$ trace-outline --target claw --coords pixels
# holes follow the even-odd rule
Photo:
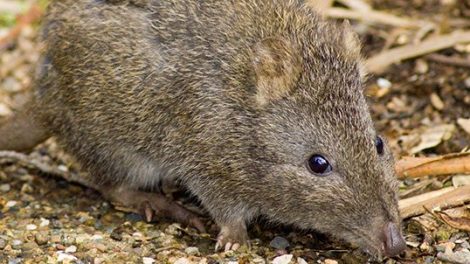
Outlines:
[[[226,252],[231,250],[235,251],[239,249],[242,244],[248,243],[248,235],[246,231],[246,227],[243,221],[238,221],[236,225],[222,225],[221,230],[218,235],[216,244],[215,249],[216,252],[222,249]]]
[[[232,250],[236,251],[240,248],[240,244],[238,243],[234,243],[232,246]]]
[[[218,252],[219,250],[222,246],[223,245],[219,242],[221,241],[217,241],[215,247],[215,252]]]
[[[226,252],[230,250],[231,250],[232,244],[233,243],[230,242],[226,243],[224,252],[225,251]]]
[[[144,211],[145,217],[147,222],[151,222],[153,218],[154,212],[154,211],[151,206],[149,202],[147,201],[145,201],[143,207],[144,207]]]

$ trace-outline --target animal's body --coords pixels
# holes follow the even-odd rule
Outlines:
[[[221,228],[218,245],[230,248],[247,240],[246,224],[261,214],[273,221],[321,231],[358,244],[374,254],[394,255],[402,251],[404,246],[397,206],[396,184],[391,153],[377,137],[362,90],[359,47],[357,39],[349,26],[339,26],[323,20],[301,1],[253,0],[177,0],[119,1],[68,0],[52,2],[43,25],[44,53],[37,73],[34,106],[34,117],[26,114],[0,129],[2,136],[11,134],[11,127],[34,126],[38,133],[30,133],[28,141],[13,143],[6,138],[0,142],[0,147],[15,149],[30,148],[48,136],[53,134],[108,193],[136,207],[142,206],[150,219],[149,207],[158,210],[175,206],[167,200],[161,205],[162,197],[140,193],[140,189],[156,189],[162,180],[176,180],[196,196]],[[180,214],[173,217],[192,223],[201,229],[201,223],[182,208],[178,208]]]

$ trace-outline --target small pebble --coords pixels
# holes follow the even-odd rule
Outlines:
[[[266,261],[261,257],[256,257],[252,259],[251,262],[255,264],[266,264]]]
[[[28,242],[24,244],[23,243],[22,249],[26,251],[29,251],[37,248],[38,246],[39,245],[34,242]]]
[[[284,238],[279,236],[277,236],[270,242],[270,246],[276,249],[285,249],[289,247],[290,245],[287,239]]]
[[[41,218],[40,227],[45,227],[49,225],[50,223],[51,222],[47,219],[43,218]]]
[[[464,82],[465,85],[467,89],[470,89],[470,77],[469,77],[465,79]]]
[[[300,264],[308,264],[308,262],[302,258],[298,257],[297,259],[297,263]]]
[[[0,116],[4,117],[11,116],[13,113],[11,109],[6,105],[2,103],[0,103]]]
[[[75,253],[77,251],[77,247],[73,245],[71,246],[70,246],[66,248],[65,247],[65,252],[68,253]]]
[[[196,256],[200,254],[199,249],[196,247],[188,247],[185,249],[185,253],[190,256]]]
[[[4,184],[0,185],[0,192],[6,193],[6,192],[10,191],[11,187],[9,184]]]
[[[114,229],[110,235],[111,238],[117,241],[122,241],[123,237],[122,239],[122,234],[118,231],[116,230],[118,229]]]
[[[62,251],[65,250],[65,246],[61,244],[57,244],[56,246],[56,250],[57,249]]]
[[[26,226],[26,230],[33,231],[31,230],[36,230],[37,228],[37,226],[33,224],[29,224]]]
[[[103,258],[95,258],[93,263],[96,264],[100,264],[105,263],[105,259]]]
[[[57,260],[59,262],[67,262],[76,261],[78,260],[75,256],[65,253],[61,251],[57,252],[58,255]]]
[[[105,252],[107,248],[106,247],[105,245],[101,243],[97,243],[96,245],[95,243],[95,248],[102,252]]]
[[[96,241],[94,242],[99,241],[103,240],[103,236],[99,235],[93,235],[91,238],[91,240]]]
[[[10,259],[8,260],[8,264],[20,264],[22,263],[22,259],[20,258],[13,258],[15,259]]]
[[[444,261],[452,263],[465,264],[466,264],[470,263],[470,252],[466,250],[461,250],[463,251],[452,252],[452,251],[443,253],[441,252],[440,251],[437,255],[437,258]]]
[[[51,242],[54,243],[60,243],[61,241],[61,236],[59,235],[55,235],[51,236]]]
[[[425,60],[419,59],[415,61],[417,62],[416,63],[415,68],[416,72],[421,73],[419,74],[424,74],[428,72],[429,68],[429,67],[428,63]]]
[[[0,250],[2,250],[6,247],[7,243],[7,241],[3,239],[0,238]]]
[[[51,224],[52,222],[52,228],[57,229],[62,229],[63,227],[63,225],[60,220],[56,219],[52,219]]]
[[[128,213],[130,214],[126,214],[126,218],[128,221],[135,222],[143,221],[143,219],[142,215],[133,213]]]
[[[133,238],[137,241],[143,241],[144,239],[144,237],[142,233],[138,232],[134,232],[132,235]]]
[[[17,203],[17,201],[8,201],[5,205],[5,207],[9,208],[14,207]]]
[[[274,261],[273,259],[272,264],[289,264],[291,261],[293,257],[293,255],[291,254],[287,254],[285,255],[284,255],[274,258]]]
[[[66,167],[68,166],[63,165],[59,165],[57,168],[62,171],[64,172],[68,172],[70,170]]]
[[[437,93],[432,93],[430,97],[431,104],[438,110],[443,110],[445,108],[445,104],[444,103]]]
[[[427,256],[425,259],[424,263],[427,264],[431,264],[435,263],[435,258],[432,256]]]
[[[338,261],[330,259],[325,259],[324,263],[327,264],[338,264]]]
[[[21,240],[13,240],[11,243],[12,248],[15,249],[20,249],[20,248],[23,243]]]
[[[378,79],[377,80],[377,85],[382,89],[390,89],[392,85],[392,83],[388,80],[384,78],[380,78]]]
[[[75,239],[75,243],[80,244],[82,244],[89,239],[89,235],[83,234],[79,235],[78,234],[76,238]]]
[[[455,244],[451,242],[444,242],[446,243],[441,243],[435,246],[436,250],[440,252],[445,252],[450,250],[451,251],[455,248]]]
[[[186,258],[181,258],[177,259],[174,263],[175,264],[191,264],[191,262]]]
[[[22,86],[15,78],[11,77],[8,77],[4,79],[4,81],[1,86],[3,90],[11,93],[12,92],[17,92],[21,91],[23,87]]]
[[[172,235],[177,237],[181,235],[181,228],[179,224],[172,224],[170,225],[165,229],[165,233]]]
[[[152,264],[156,262],[155,259],[146,257],[143,257],[143,264]]]
[[[43,245],[47,244],[48,240],[46,236],[40,233],[37,233],[35,236],[35,240],[38,245]]]

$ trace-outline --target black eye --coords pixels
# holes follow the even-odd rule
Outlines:
[[[308,161],[307,161],[310,171],[316,174],[324,174],[328,173],[332,171],[332,167],[330,164],[323,156],[319,155],[312,155],[314,156],[310,157]]]
[[[376,137],[375,144],[377,151],[377,152],[379,155],[383,155],[384,151],[384,145],[383,141],[381,137]]]

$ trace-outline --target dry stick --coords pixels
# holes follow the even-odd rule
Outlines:
[[[433,179],[423,179],[415,184],[410,188],[400,192],[399,195],[400,195],[400,199],[405,199],[416,195],[414,193],[421,192],[427,188],[430,185],[436,181]]]
[[[42,12],[40,8],[36,5],[34,5],[23,15],[19,16],[17,24],[9,31],[7,35],[1,38],[0,39],[0,50],[4,49],[19,36],[24,27],[40,19]]]
[[[423,158],[407,157],[397,162],[395,166],[399,179],[412,178],[417,178],[432,175],[466,174],[470,174],[470,155],[469,151],[464,153],[451,154],[438,157]]]
[[[79,175],[75,175],[58,169],[43,162],[33,159],[29,156],[24,154],[12,151],[0,151],[0,159],[3,159],[18,162],[23,164],[28,165],[37,169],[41,172],[55,177],[59,177],[68,181],[78,183],[84,186],[98,190],[98,188],[91,181],[87,180],[86,176],[81,174]]]
[[[340,3],[348,7],[353,10],[362,11],[367,11],[372,9],[370,5],[367,3],[361,0],[336,0]]]
[[[465,59],[458,57],[452,56],[447,56],[439,54],[430,54],[426,56],[425,57],[425,58],[431,61],[439,63],[451,65],[451,66],[464,67],[470,68],[470,60]]]
[[[470,186],[465,186],[452,189],[445,189],[433,192],[423,194],[419,196],[413,197],[399,201],[400,214],[402,218],[408,218],[414,216],[420,215],[425,213],[427,208],[433,209],[434,208],[446,209],[462,205],[470,201]]]
[[[465,31],[461,32],[455,32],[451,34],[433,37],[417,44],[413,44],[388,50],[370,58],[366,62],[367,69],[373,73],[381,73],[390,65],[401,61],[407,59],[420,56],[426,54],[454,46],[460,43],[466,43],[470,42],[470,31]]]
[[[419,28],[426,24],[430,22],[417,21],[405,18],[398,17],[390,14],[378,11],[373,10],[359,11],[351,10],[343,8],[331,8],[326,11],[327,17],[334,18],[339,18],[357,20],[374,24],[381,24],[399,27],[412,28]]]

